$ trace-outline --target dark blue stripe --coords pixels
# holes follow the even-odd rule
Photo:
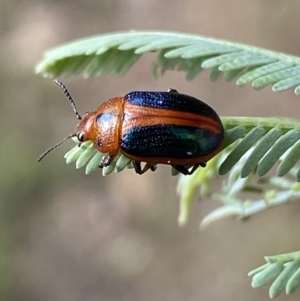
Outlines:
[[[219,146],[223,138],[223,134],[215,134],[209,131],[195,127],[171,125],[154,125],[156,126],[133,127],[123,136],[120,143],[121,149],[131,155],[139,157],[158,157],[179,159],[188,158],[197,158],[211,153]]]
[[[177,93],[161,92],[131,92],[124,97],[128,102],[134,105],[141,106],[156,108],[166,109],[197,114],[198,115],[211,117],[216,120],[219,120],[219,117],[213,109],[203,102],[193,97],[186,95]]]

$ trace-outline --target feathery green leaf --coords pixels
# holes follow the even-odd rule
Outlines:
[[[159,68],[162,74],[165,70],[179,70],[186,71],[186,80],[192,80],[204,69],[212,69],[210,77],[213,82],[218,78],[221,72],[225,72],[225,79],[229,81],[236,78],[239,86],[252,82],[254,88],[259,89],[271,84],[273,85],[273,91],[282,91],[294,87],[297,96],[300,92],[300,59],[297,57],[243,44],[194,35],[170,32],[154,31],[132,31],[106,34],[82,39],[62,45],[46,52],[44,57],[36,67],[36,72],[49,77],[83,73],[85,77],[96,76],[103,74],[114,75],[124,75],[131,67],[145,52],[157,52],[152,69],[153,74],[157,76]]]

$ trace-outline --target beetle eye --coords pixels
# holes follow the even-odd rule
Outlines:
[[[84,135],[81,131],[79,134],[78,132],[77,138],[80,142],[84,142]]]

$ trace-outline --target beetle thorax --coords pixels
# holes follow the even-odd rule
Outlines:
[[[124,97],[116,97],[107,101],[100,105],[97,111],[95,119],[95,132],[96,134],[94,142],[95,147],[100,151],[104,153],[109,153],[111,157],[113,154],[117,154],[119,147],[120,135],[122,128],[122,121],[124,110]]]

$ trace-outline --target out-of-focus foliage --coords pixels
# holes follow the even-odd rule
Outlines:
[[[264,286],[267,283],[272,280],[274,280],[269,290],[270,299],[279,296],[284,289],[287,295],[291,294],[299,287],[300,283],[300,252],[298,251],[296,252],[290,253],[272,256],[266,256],[265,259],[267,262],[266,264],[255,269],[251,271],[248,275],[252,277],[252,287],[256,288]]]

